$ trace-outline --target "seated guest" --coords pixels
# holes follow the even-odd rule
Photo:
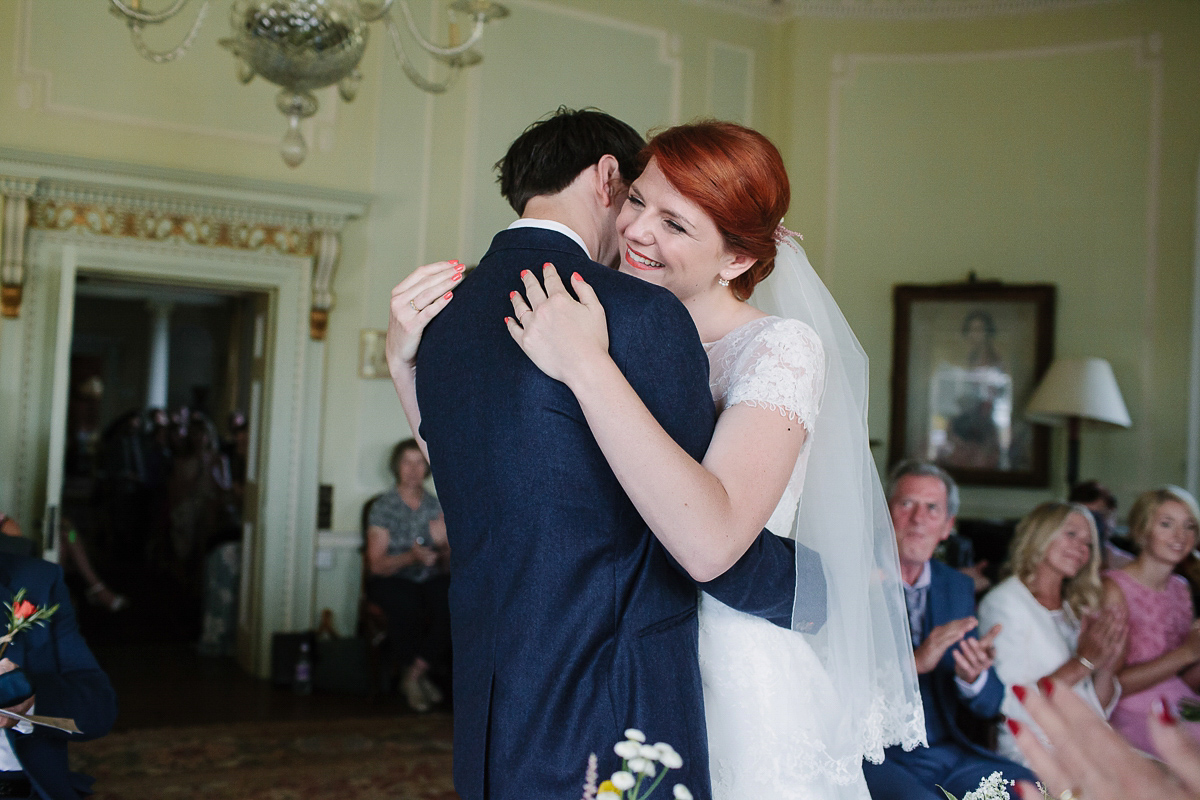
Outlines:
[[[81,637],[60,568],[49,561],[0,553],[0,594],[9,604],[17,590],[26,589],[25,599],[40,609],[58,604],[58,610],[42,627],[36,625],[17,634],[0,661],[0,692],[9,711],[74,719],[82,734],[72,734],[0,717],[0,728],[8,729],[0,738],[0,796],[31,798],[42,800],[72,800],[91,794],[91,778],[68,769],[67,742],[98,738],[110,731],[116,716],[116,699],[111,684]]]
[[[1008,688],[1000,709],[1008,719],[1031,725],[1039,735],[1018,695],[1043,678],[1052,678],[1061,686],[1070,686],[1100,717],[1108,718],[1121,693],[1114,675],[1125,645],[1126,621],[1123,611],[1111,609],[1101,611],[1100,553],[1098,535],[1091,515],[1083,505],[1055,502],[1040,504],[1018,524],[1006,570],[1011,574],[982,599],[979,610],[980,626],[1002,626],[995,642],[995,671]],[[1016,762],[1026,763],[1007,724],[998,723],[997,751]]]
[[[974,581],[950,567],[932,560],[933,552],[952,532],[959,504],[958,488],[952,478],[936,465],[905,461],[894,470],[889,481],[888,503],[896,533],[929,747],[906,752],[896,746],[886,750],[883,764],[864,763],[864,773],[873,800],[945,800],[939,786],[959,797],[978,788],[982,779],[999,770],[1007,780],[1032,779],[1030,771],[971,742],[961,730],[955,718],[960,711],[988,721],[997,715],[1005,690],[993,668],[992,642],[1000,631],[994,627],[981,639],[976,636]]]
[[[430,673],[446,674],[450,650],[448,545],[444,520],[439,501],[422,487],[430,469],[414,439],[406,439],[395,446],[390,463],[396,482],[394,489],[380,496],[372,505],[368,517],[366,557],[369,576],[366,587],[367,597],[383,609],[388,621],[388,640],[392,661],[403,670],[401,688],[409,704],[417,711],[427,711],[442,700],[442,693],[430,677]]]
[[[1134,555],[1112,543],[1111,538],[1116,531],[1116,518],[1117,500],[1110,490],[1098,481],[1090,480],[1076,485],[1072,488],[1068,498],[1069,502],[1081,504],[1088,509],[1096,525],[1101,546],[1101,569],[1119,569],[1133,561]]]
[[[1135,561],[1124,568],[1104,573],[1105,602],[1127,610],[1129,622],[1129,645],[1117,675],[1124,690],[1110,721],[1137,748],[1152,754],[1156,752],[1145,725],[1148,712],[1156,700],[1166,703],[1176,715],[1181,701],[1200,704],[1200,632],[1186,582],[1173,571],[1196,546],[1200,514],[1194,496],[1179,487],[1168,486],[1141,494],[1130,511],[1130,532],[1140,551]],[[1182,721],[1194,737],[1200,740],[1200,723]]]

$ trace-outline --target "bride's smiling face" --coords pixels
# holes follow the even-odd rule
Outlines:
[[[666,288],[683,301],[713,290],[729,291],[717,284],[719,278],[731,280],[751,266],[754,260],[748,256],[733,254],[727,251],[724,238],[714,222],[699,206],[682,195],[669,183],[652,158],[644,171],[633,183],[617,221],[617,231],[620,238],[620,270]]]

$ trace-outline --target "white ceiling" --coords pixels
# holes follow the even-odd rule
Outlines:
[[[737,9],[761,17],[777,19],[800,17],[841,17],[895,19],[925,18],[929,19],[981,17],[1086,7],[1122,2],[1126,0],[690,0],[699,4]]]

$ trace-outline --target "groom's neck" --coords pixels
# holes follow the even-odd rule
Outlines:
[[[593,214],[582,204],[564,196],[568,190],[553,196],[538,196],[530,199],[526,204],[522,219],[539,219],[557,222],[569,228],[581,237],[592,257],[597,259],[600,248],[600,240],[598,226]]]

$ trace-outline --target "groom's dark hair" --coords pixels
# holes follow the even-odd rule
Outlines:
[[[582,171],[595,164],[605,155],[612,155],[618,162],[621,176],[630,183],[640,174],[638,155],[645,143],[642,137],[629,125],[595,108],[574,110],[561,106],[552,115],[534,122],[514,141],[503,158],[495,164],[502,195],[519,216],[531,198],[556,194],[569,186]]]

